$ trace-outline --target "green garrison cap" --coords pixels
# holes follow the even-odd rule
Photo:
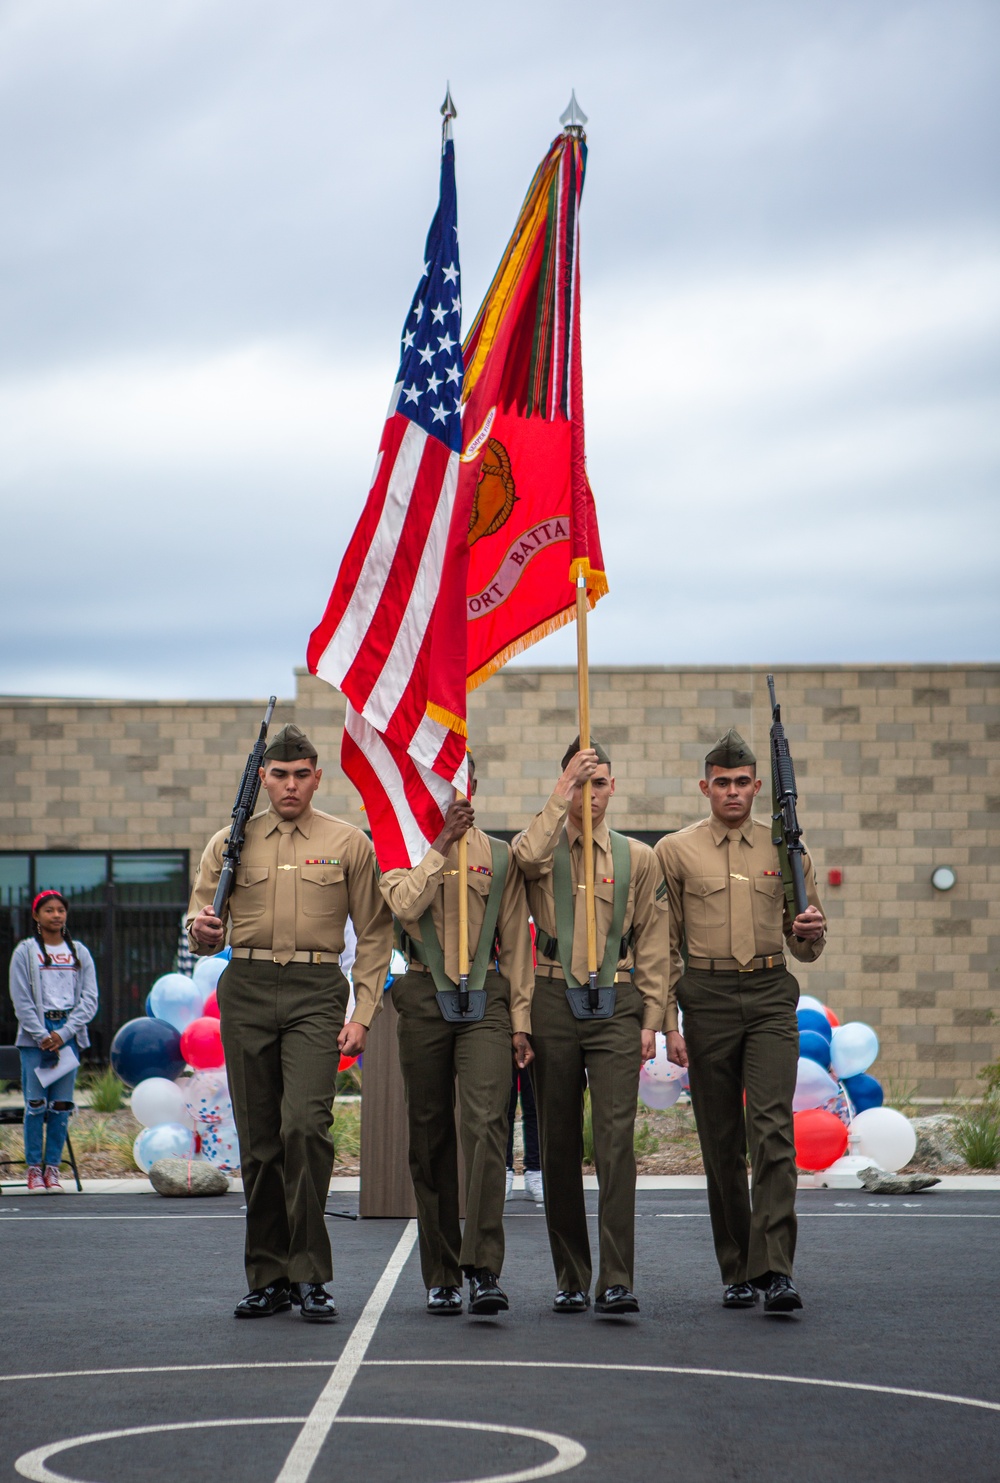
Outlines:
[[[706,766],[710,765],[730,768],[743,764],[756,766],[756,756],[737,730],[731,727],[719,740],[707,754],[705,758]]]
[[[610,769],[611,763],[611,757],[599,741],[591,738],[590,747],[596,752],[599,763],[606,764]],[[571,760],[580,750],[580,739],[578,734],[566,751],[560,764],[564,770]]]
[[[318,755],[316,749],[302,730],[292,722],[280,729],[269,743],[264,755],[264,760],[287,762],[303,759],[316,759]]]

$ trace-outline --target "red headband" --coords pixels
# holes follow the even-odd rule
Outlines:
[[[32,904],[32,912],[34,912],[43,901],[50,898],[55,898],[61,901],[64,906],[68,908],[68,904],[60,891],[53,889],[46,889],[37,894]]]

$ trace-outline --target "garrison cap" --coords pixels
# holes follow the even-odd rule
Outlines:
[[[730,768],[743,764],[756,766],[756,757],[752,750],[736,729],[732,727],[719,740],[707,754],[704,764]]]
[[[607,765],[610,769],[611,763],[611,757],[599,741],[592,738],[589,745],[597,754],[598,762]],[[578,734],[566,751],[560,764],[564,770],[571,760],[580,750],[580,738]]]
[[[287,762],[306,759],[316,759],[318,755],[315,747],[301,729],[293,723],[289,723],[280,729],[269,743],[264,753],[264,760]]]

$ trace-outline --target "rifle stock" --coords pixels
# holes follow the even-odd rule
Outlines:
[[[226,841],[222,867],[213,902],[212,912],[221,919],[234,882],[236,868],[239,864],[245,837],[246,826],[255,809],[260,786],[259,772],[266,747],[268,729],[276,703],[276,697],[271,695],[256,743],[248,757],[233,809],[229,835]]]
[[[792,920],[808,907],[803,864],[804,848],[801,842],[802,833],[797,816],[797,793],[793,762],[781,720],[780,707],[776,699],[773,674],[767,676],[772,718],[770,733],[770,753],[771,761],[773,842],[778,849],[784,892]]]

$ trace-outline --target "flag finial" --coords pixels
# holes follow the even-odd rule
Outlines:
[[[571,90],[571,96],[568,106],[560,116],[560,121],[567,132],[574,131],[581,133],[588,120],[588,116],[584,113],[575,97],[575,90]]]
[[[446,98],[441,106],[440,111],[446,122],[457,117],[457,110],[452,99],[450,91],[450,80],[446,85]]]

